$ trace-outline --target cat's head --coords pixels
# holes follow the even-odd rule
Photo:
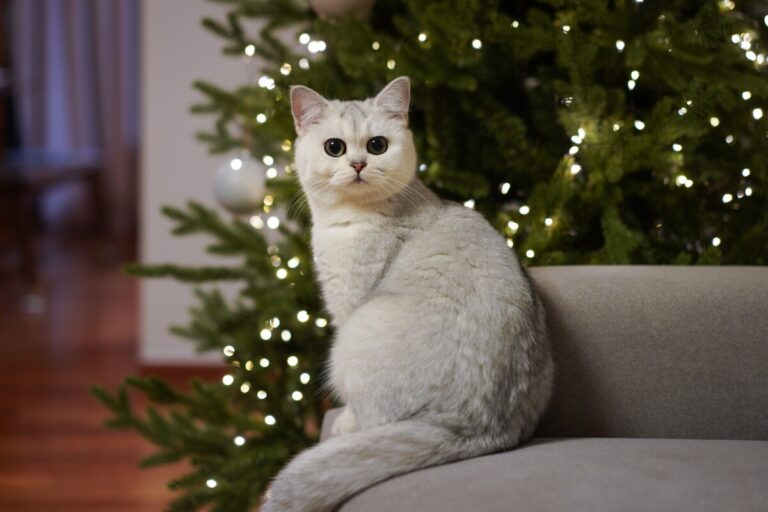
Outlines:
[[[310,201],[328,206],[343,204],[365,205],[379,203],[396,194],[410,183],[416,171],[416,156],[412,135],[408,127],[408,113],[410,98],[410,86],[408,77],[400,77],[388,84],[376,97],[360,101],[327,100],[313,90],[303,86],[291,87],[291,105],[297,136],[295,147],[296,167],[303,187]]]

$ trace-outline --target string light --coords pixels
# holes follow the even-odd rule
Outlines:
[[[562,27],[562,31],[566,34],[570,32],[571,28],[569,25],[565,25]]]
[[[423,43],[427,41],[427,34],[422,32],[418,36],[418,41]]]
[[[291,396],[294,401],[299,401],[303,398],[303,394],[301,392],[297,390],[292,393]]]
[[[725,137],[725,142],[730,145],[731,144],[734,142],[734,138],[732,134],[731,136],[730,134]]]
[[[638,131],[642,131],[645,127],[645,123],[644,122],[640,120],[636,120],[635,122],[634,120],[634,126]]]
[[[732,194],[728,193],[727,193],[722,196],[722,202],[728,204],[726,203],[730,203],[733,199],[733,198]]]
[[[393,59],[389,59],[386,65],[388,69],[393,70],[395,69],[396,65],[396,61]]]
[[[747,196],[751,196],[753,192],[752,188],[750,187],[746,187],[745,190],[745,195]]]
[[[272,335],[272,332],[268,329],[262,329],[260,332],[260,336],[262,340],[266,341],[271,339]]]
[[[579,147],[574,145],[569,149],[569,153],[570,155],[574,155],[579,152]]]
[[[575,175],[579,173],[582,169],[581,165],[577,163],[575,163],[570,166],[570,173],[573,175]]]
[[[323,328],[327,326],[328,322],[325,318],[317,318],[315,322],[315,325],[318,327]]]
[[[309,60],[305,58],[301,58],[299,61],[299,67],[302,69],[306,70],[310,68]]]
[[[553,219],[549,217],[546,217],[544,221],[545,225],[549,227],[550,225],[551,227],[553,223]]]
[[[750,99],[752,95],[750,91],[743,91],[741,95],[743,100],[745,100],[745,101]]]
[[[678,111],[678,115],[681,116],[685,115],[687,112],[687,108],[683,107],[681,107]]]
[[[258,113],[256,117],[256,121],[260,124],[262,124],[266,122],[267,121],[267,117],[265,114],[261,113]]]
[[[261,358],[259,362],[259,363],[262,368],[266,368],[268,367],[270,363],[268,359],[264,358]]]
[[[276,271],[276,277],[281,280],[286,278],[287,276],[287,270],[283,268],[281,268]]]
[[[295,356],[289,356],[287,359],[287,364],[292,367],[293,367],[297,366],[299,361],[297,357]]]
[[[217,481],[213,479],[208,479],[206,482],[206,486],[212,489],[216,487],[217,485]]]
[[[473,209],[475,206],[475,202],[473,199],[469,199],[463,203],[465,207]]]
[[[308,321],[309,319],[309,315],[307,311],[303,310],[302,310],[297,313],[297,318],[299,322],[304,323]]]
[[[271,179],[273,179],[277,177],[278,172],[276,168],[272,167],[271,167],[266,170],[265,174],[266,178]]]
[[[253,370],[254,366],[254,365],[253,361],[249,360],[245,363],[245,367],[246,371],[250,371]]]
[[[617,40],[615,43],[617,50],[622,53],[625,47],[625,42],[622,40]]]
[[[522,215],[526,215],[530,212],[530,208],[526,205],[522,205],[519,209],[519,213]]]
[[[508,238],[506,241],[509,248],[513,248],[514,246],[514,242],[513,240]]]
[[[284,63],[281,67],[280,70],[281,74],[285,75],[283,76],[288,76],[292,70],[292,66],[288,63]]]
[[[266,417],[265,415],[264,421],[266,424],[271,426],[276,424],[276,419],[275,417],[271,415],[267,415]]]
[[[634,90],[635,86],[636,88],[636,84],[635,80],[629,80],[627,83],[627,88],[630,90]]]
[[[620,125],[618,123],[614,123],[612,127],[613,131],[616,132],[620,130]]]
[[[293,256],[295,257],[290,258],[287,263],[287,266],[292,269],[297,268],[300,262],[300,258]]]
[[[676,152],[681,152],[683,148],[681,144],[676,143],[672,145],[673,150]]]
[[[257,398],[261,400],[262,400],[266,399],[268,395],[266,391],[262,390],[258,390],[257,393]]]
[[[500,192],[504,195],[506,195],[509,191],[511,187],[510,183],[506,182],[500,185]]]
[[[518,230],[519,226],[519,224],[514,221],[510,220],[507,224],[507,227],[514,232],[515,232]]]
[[[534,250],[530,249],[525,252],[527,253],[525,253],[528,258],[532,258],[536,255],[535,254]]]
[[[518,28],[519,26],[519,21],[515,20],[513,20],[511,24],[511,27],[514,28]],[[766,21],[766,25],[768,25],[768,21]],[[768,20],[768,17],[765,18]]]
[[[714,247],[718,247],[721,243],[721,239],[718,237],[714,237],[711,242]]]
[[[265,88],[269,90],[271,90],[275,88],[275,80],[270,77],[266,75],[264,75],[259,78],[258,82],[257,82],[260,87]]]
[[[309,43],[311,39],[310,35],[306,33],[303,33],[299,35],[298,40],[301,44],[305,45]]]
[[[233,158],[230,162],[230,166],[232,170],[240,170],[242,166],[242,160],[238,158]]]
[[[228,374],[222,377],[222,383],[227,386],[231,385],[234,381],[234,377],[232,375]]]
[[[327,47],[326,43],[323,41],[310,41],[307,46],[308,51],[313,54],[325,51]]]
[[[743,177],[747,177],[749,176],[751,172],[749,168],[744,168],[741,172],[741,173]]]
[[[639,71],[637,70],[632,70],[630,74],[630,77],[634,80],[638,80],[640,75]]]
[[[281,339],[286,342],[291,340],[291,332],[287,330],[283,330],[281,333]]]
[[[760,120],[763,116],[763,110],[760,108],[756,108],[752,110],[752,115],[755,120]]]
[[[242,436],[236,436],[233,441],[236,446],[242,446],[244,445],[246,441],[244,437]]]
[[[310,375],[307,373],[302,373],[300,376],[300,381],[302,384],[306,384],[309,383],[310,379]]]
[[[230,357],[235,354],[235,349],[232,345],[228,345],[224,347],[222,352],[225,356]]]
[[[424,172],[426,171],[428,167],[425,163],[421,163],[419,166],[419,170],[420,172]]]
[[[248,44],[244,49],[244,54],[249,57],[250,57],[254,56],[255,52],[255,46],[252,44]]]
[[[719,126],[720,122],[719,118],[718,118],[714,116],[710,118],[709,121],[712,127],[716,127]]]
[[[274,216],[270,216],[267,221],[267,225],[270,229],[274,229],[273,230],[278,228],[280,224],[280,221],[278,217]]]
[[[376,51],[380,49],[380,44],[378,41],[374,41],[372,44],[372,48],[375,52]]]
[[[251,388],[251,384],[247,382],[245,382],[241,384],[240,389],[241,393],[245,394],[249,392]]]
[[[479,50],[482,48],[482,41],[479,39],[476,38],[472,40],[471,45],[474,49]]]

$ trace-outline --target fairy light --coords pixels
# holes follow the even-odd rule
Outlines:
[[[612,126],[612,130],[615,132],[619,131],[620,129],[620,124],[616,123],[615,122]]]
[[[672,149],[676,152],[681,152],[683,148],[683,146],[682,145],[678,143],[674,143],[672,146]]]
[[[569,152],[570,155],[574,155],[579,152],[579,147],[575,145],[570,147]]]
[[[427,41],[427,34],[422,32],[418,36],[418,41],[423,43]]]
[[[562,27],[562,31],[566,34],[570,32],[571,28],[569,25],[565,25]]]
[[[631,79],[636,80],[638,80],[640,75],[639,71],[637,70],[632,70],[630,74]]]
[[[719,126],[720,122],[719,118],[718,118],[714,116],[710,118],[709,121],[712,127],[716,127]]]
[[[504,195],[506,195],[509,191],[511,187],[510,183],[506,182],[500,185],[500,192]]]
[[[642,131],[645,127],[645,123],[643,121],[639,120],[635,120],[634,122],[634,126],[638,131]]]
[[[619,52],[623,52],[623,51],[625,48],[625,42],[622,40],[617,40],[615,43],[616,48]]]
[[[530,212],[530,208],[526,205],[522,205],[519,209],[519,213],[522,215],[526,215]]]
[[[389,59],[387,62],[386,67],[391,70],[394,70],[396,66],[396,61],[393,59]]]
[[[270,260],[271,264],[275,267],[279,267],[281,264],[281,258],[277,255],[272,255],[270,258]]]
[[[507,227],[514,232],[516,232],[519,228],[519,224],[516,222],[511,220],[507,223]]]
[[[687,112],[687,108],[685,107],[681,107],[678,111],[678,115],[681,116],[685,115]]]
[[[228,345],[224,347],[222,351],[225,356],[230,357],[235,354],[235,349],[232,345]]]
[[[239,170],[242,168],[242,164],[243,164],[242,160],[238,158],[233,158],[230,162],[230,166],[232,170]]]
[[[245,46],[244,51],[245,55],[249,57],[253,57],[255,53],[255,46],[252,44],[247,44],[249,45]]]
[[[306,384],[310,382],[310,375],[307,373],[302,373],[299,379],[302,384]]]
[[[575,163],[570,166],[570,171],[571,175],[575,175],[579,173],[582,169],[582,167],[580,164],[576,163]]]
[[[513,20],[511,24],[511,27],[514,28],[519,28],[519,21],[515,20]],[[766,23],[768,26],[768,21]],[[768,17],[766,18],[767,20],[768,18]]]
[[[533,258],[535,255],[535,251],[531,249],[530,249],[526,251],[526,257],[531,258]]]
[[[260,332],[260,336],[262,340],[266,341],[271,339],[272,335],[272,332],[268,329],[262,329]]]
[[[300,260],[298,257],[294,256],[288,260],[287,265],[289,268],[294,269],[298,267],[300,262]]]
[[[425,172],[428,168],[427,164],[423,163],[421,163],[418,168],[420,172]]]
[[[291,332],[287,330],[283,330],[281,333],[281,339],[286,342],[291,340],[292,334],[291,336]]]
[[[721,7],[725,10],[733,10],[735,7],[735,2],[732,1],[734,0],[721,0],[720,3]]]
[[[270,363],[268,359],[266,358],[261,358],[259,362],[259,363],[262,368],[266,368],[268,367]]]
[[[276,271],[276,277],[281,280],[286,278],[288,274],[287,270],[283,268],[281,268]]]
[[[274,229],[273,230],[278,228],[280,224],[280,221],[278,217],[274,216],[270,216],[267,221],[267,225],[270,229]]]
[[[547,227],[552,226],[553,222],[553,219],[549,217],[548,217],[544,219],[544,222]]]
[[[380,48],[380,44],[378,41],[374,41],[372,44],[372,48],[374,51],[378,51]]]
[[[276,418],[272,415],[267,415],[266,417],[265,415],[264,421],[266,424],[271,426],[276,424]]]
[[[272,167],[271,167],[266,170],[265,174],[266,178],[271,179],[273,179],[277,177],[278,172],[276,168]]]
[[[292,67],[289,63],[285,63],[281,66],[280,71],[282,75],[287,76],[291,73]]]
[[[310,68],[309,60],[305,58],[301,58],[299,61],[299,67],[302,69],[306,70]]]
[[[745,55],[748,60],[753,61],[753,62],[757,60],[757,55],[754,51],[750,50],[746,52]]]
[[[636,88],[636,84],[635,80],[629,80],[627,83],[627,88],[630,90],[634,90],[635,86]]]
[[[249,392],[251,388],[251,384],[247,382],[245,382],[241,384],[240,389],[241,393],[245,394]]]
[[[262,400],[266,399],[268,395],[266,391],[262,390],[258,390],[256,394],[257,398],[261,400]]]
[[[678,175],[675,180],[676,185],[679,186],[685,186],[688,179],[685,175]]]
[[[508,238],[507,238],[506,242],[508,247],[511,248],[515,247],[514,246],[514,241],[512,239]]]
[[[309,43],[311,39],[310,35],[306,33],[303,33],[299,35],[298,40],[301,44],[305,45]]]
[[[732,134],[731,136],[730,134],[725,137],[725,142],[730,145],[731,144],[734,142],[734,138]]]
[[[328,325],[328,321],[324,318],[317,318],[315,321],[315,325],[320,328],[323,328],[327,326]]]
[[[266,122],[267,120],[267,116],[263,113],[259,113],[258,115],[257,113],[256,119],[257,123],[262,124]]]
[[[234,378],[232,375],[228,374],[222,377],[222,382],[225,386],[229,386],[234,382]]]
[[[744,177],[746,177],[750,176],[751,172],[749,168],[745,168],[741,171],[741,175]]]
[[[244,445],[246,441],[244,437],[242,436],[236,436],[233,441],[236,446],[242,446]]]
[[[733,199],[733,198],[732,194],[728,193],[727,193],[722,196],[722,202],[726,204],[731,202]]]
[[[315,41],[311,41],[307,44],[307,48],[309,52],[313,54],[322,52],[326,50],[327,46],[325,42],[320,40]]]
[[[214,479],[208,479],[206,482],[206,486],[211,489],[215,488],[217,485],[217,481]]]
[[[463,204],[465,207],[473,209],[475,207],[475,203],[474,199],[470,199],[466,201]]]
[[[472,40],[471,45],[474,49],[479,50],[482,48],[482,41],[479,39],[476,38]]]
[[[750,187],[746,187],[744,192],[746,196],[751,196],[753,192],[752,188]]]
[[[300,401],[303,397],[303,393],[297,390],[297,391],[292,392],[291,396],[294,401]]]
[[[763,110],[760,108],[756,108],[752,110],[752,115],[755,120],[759,120],[762,119],[763,115]]]
[[[720,246],[721,242],[721,239],[718,237],[714,237],[711,242],[712,244],[712,246],[716,247]]]
[[[254,366],[254,365],[253,361],[249,360],[245,363],[245,367],[246,371],[250,371],[253,370]]]
[[[269,90],[271,90],[275,88],[275,80],[270,77],[266,75],[262,75],[258,80],[257,82],[260,87],[265,88]]]
[[[741,94],[742,99],[745,100],[745,101],[750,99],[752,95],[750,91],[743,91]]]
[[[309,315],[307,311],[303,310],[302,310],[297,313],[297,318],[299,322],[304,323],[308,321],[309,319]]]
[[[289,366],[293,367],[297,366],[299,361],[297,357],[295,356],[289,356],[286,361]]]

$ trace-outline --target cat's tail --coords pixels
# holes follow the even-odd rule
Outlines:
[[[388,478],[415,470],[495,451],[500,449],[492,447],[497,443],[484,443],[478,439],[469,440],[458,436],[445,427],[422,420],[412,419],[345,434],[330,439],[300,454],[292,460],[274,480],[267,502],[261,508],[261,512],[331,512],[347,499],[367,488]]]

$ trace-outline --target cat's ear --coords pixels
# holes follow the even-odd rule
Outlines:
[[[298,85],[300,86],[292,86],[290,90],[291,108],[297,134],[301,135],[305,133],[308,127],[319,122],[325,114],[329,105],[328,101],[315,91],[307,87]]]
[[[393,118],[407,122],[410,99],[410,82],[408,77],[403,76],[395,79],[386,86],[375,98],[375,105],[380,108],[388,115]]]

